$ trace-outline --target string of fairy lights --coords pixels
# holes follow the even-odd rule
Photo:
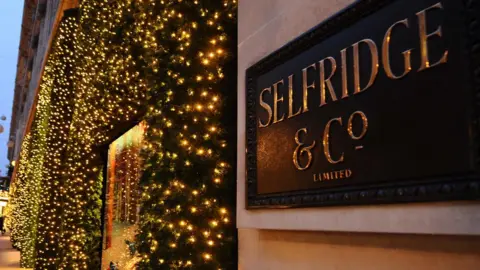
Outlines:
[[[17,164],[16,185],[12,185],[10,189],[10,200],[5,212],[6,217],[5,224],[11,231],[11,239],[14,246],[23,252],[25,249],[27,239],[25,237],[26,233],[25,230],[29,230],[24,226],[27,224],[28,212],[30,202],[27,195],[27,178],[28,170],[27,163],[29,159],[31,142],[31,137],[28,133],[24,138],[20,156],[20,162]]]
[[[43,181],[41,195],[42,193],[41,213],[38,217],[38,227],[36,265],[40,268],[51,268],[56,265],[57,261],[55,257],[58,249],[59,233],[58,228],[61,224],[59,217],[61,212],[59,208],[63,199],[63,167],[61,162],[66,150],[66,144],[68,140],[68,132],[72,114],[73,96],[71,91],[74,61],[74,39],[71,38],[74,34],[78,24],[75,16],[70,15],[63,20],[62,25],[59,30],[53,57],[52,83],[53,88],[50,95],[50,113],[49,117],[45,159],[42,177]]]
[[[58,225],[55,220],[55,214],[52,209],[52,204],[58,204],[55,200],[59,192],[58,178],[59,170],[58,166],[59,160],[59,153],[63,147],[61,137],[66,137],[63,133],[68,122],[63,121],[68,109],[65,103],[72,102],[66,98],[70,90],[66,66],[72,65],[72,51],[66,46],[75,29],[75,18],[67,18],[59,29],[54,48],[51,53],[47,62],[39,92],[39,99],[35,116],[31,131],[24,139],[21,156],[12,198],[10,205],[13,215],[9,215],[9,221],[15,245],[21,250],[21,266],[26,267],[34,267],[36,258],[42,259],[35,254],[37,250],[41,253],[50,250],[49,243],[54,242],[53,236],[58,229]],[[44,244],[45,248],[38,248]]]
[[[105,162],[101,146],[108,145],[117,134],[116,127],[135,120],[146,107],[146,129],[142,154],[142,176],[140,182],[141,208],[136,239],[136,255],[139,269],[231,269],[234,262],[234,201],[231,154],[235,147],[235,141],[227,139],[233,131],[225,128],[229,124],[224,115],[235,112],[227,106],[225,96],[237,94],[230,87],[235,87],[234,46],[237,4],[235,0],[123,0],[113,1],[83,0],[78,16],[70,16],[62,21],[43,75],[34,125],[24,141],[16,180],[12,191],[13,203],[11,209],[17,211],[11,218],[15,233],[14,243],[21,248],[23,265],[43,269],[98,269],[100,265],[102,172]],[[27,199],[28,193],[35,195]]]
[[[139,20],[137,31],[139,35],[136,42],[143,43],[143,47],[156,48],[167,43],[169,63],[165,69],[152,67],[152,73],[159,72],[158,80],[154,85],[160,85],[164,94],[159,104],[150,108],[149,128],[146,137],[150,144],[146,145],[146,167],[141,182],[143,189],[142,200],[147,207],[142,207],[139,240],[139,253],[143,256],[139,266],[146,269],[174,269],[181,268],[204,269],[226,269],[230,258],[228,244],[231,237],[231,208],[222,207],[222,194],[215,191],[220,190],[229,164],[222,159],[222,149],[228,149],[227,143],[221,140],[223,131],[220,122],[222,103],[222,90],[219,83],[224,77],[222,65],[228,57],[226,50],[230,37],[222,24],[233,19],[234,0],[216,4],[193,0],[189,5],[177,10],[167,2],[160,3],[163,7],[154,12],[148,13]],[[155,58],[163,59],[154,53],[147,61],[155,64]],[[149,24],[157,19],[158,24]]]

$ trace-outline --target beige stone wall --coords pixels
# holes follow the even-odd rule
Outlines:
[[[387,270],[473,270],[480,269],[480,238],[474,237],[431,236],[413,235],[340,233],[307,232],[263,231],[251,229],[241,229],[239,233],[240,246],[239,270],[348,270],[362,270],[366,269]]]
[[[476,202],[452,202],[373,206],[336,207],[300,209],[266,210],[246,211],[245,205],[245,69],[353,2],[355,0],[240,0],[239,4],[238,67],[238,129],[237,214],[239,233],[239,270],[292,269],[445,269],[480,269],[480,204]]]

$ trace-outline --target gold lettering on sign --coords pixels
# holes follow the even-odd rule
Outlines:
[[[265,92],[269,92],[271,95],[271,87],[269,87],[262,90],[259,97],[260,106],[266,110],[268,114],[268,119],[267,123],[263,124],[261,121],[261,119],[259,119],[259,127],[261,128],[266,127],[269,125],[270,125],[272,118],[272,110],[269,104],[264,101],[263,98]]]
[[[341,66],[342,84],[342,99],[347,98],[348,96],[348,89],[347,70],[347,63],[346,59],[347,57],[346,52],[347,48],[345,48],[341,50]]]
[[[410,57],[412,49],[407,50],[402,52],[404,60],[404,72],[400,75],[395,75],[391,70],[389,46],[391,39],[391,33],[395,26],[403,24],[408,28],[409,27],[408,20],[404,19],[396,22],[388,28],[383,40],[382,49],[382,57],[383,67],[386,74],[389,78],[394,79],[399,79],[403,77],[411,71],[411,57]]]
[[[329,141],[330,136],[330,132],[331,124],[334,122],[339,122],[341,127],[342,125],[342,119],[343,118],[339,117],[338,118],[334,118],[328,121],[325,128],[324,132],[323,141],[323,146],[324,154],[329,163],[334,164],[336,164],[344,161],[344,153],[342,153],[340,158],[338,160],[334,160],[331,155],[330,150],[330,139]]]
[[[362,139],[365,135],[367,131],[368,127],[368,119],[364,113],[360,111],[355,111],[357,112],[352,113],[350,117],[349,116],[347,131],[348,129],[348,133],[352,139],[357,140],[358,140]],[[356,136],[353,132],[353,118],[356,116],[354,115],[358,115],[361,117],[363,126],[362,131],[360,134],[361,135]]]
[[[370,39],[364,39],[352,45],[353,49],[353,55],[354,63],[353,67],[354,71],[354,95],[364,91],[370,87],[374,82],[378,73],[379,62],[378,57],[378,50],[376,45],[374,41]],[[360,83],[360,74],[359,51],[359,45],[362,43],[366,43],[369,49],[371,57],[371,70],[370,77],[369,81],[365,87],[361,88]]]
[[[278,90],[278,85],[281,84],[283,85],[284,84],[284,80],[283,79],[273,84],[273,97],[274,113],[273,122],[274,124],[284,120],[284,114],[282,114],[279,120],[278,116],[278,103],[283,102],[283,96],[279,97]]]
[[[342,179],[347,179],[351,177],[352,173],[351,169],[343,169],[343,170],[327,172],[319,173],[314,173],[313,176],[313,181],[315,182],[319,182],[335,180]]]
[[[302,70],[302,74],[303,82],[302,80],[303,90],[303,113],[307,112],[308,110],[308,89],[315,89],[315,81],[314,79],[310,85],[308,85],[308,69],[310,68],[314,68],[312,69],[316,70],[316,63],[312,64],[303,69]]]
[[[412,47],[402,52],[404,69],[393,72],[391,59],[395,59],[391,54],[390,49],[395,47],[391,40],[401,39],[400,33],[411,31],[413,21],[406,18],[390,25],[383,36],[383,41],[379,49],[372,39],[366,38],[340,50],[340,59],[331,56],[326,57],[321,60],[312,59],[313,63],[301,69],[301,87],[300,84],[300,70],[291,73],[288,77],[288,104],[284,99],[287,90],[285,82],[286,78],[279,80],[261,91],[259,97],[259,105],[264,111],[261,115],[267,113],[268,118],[258,119],[258,126],[262,128],[292,118],[309,111],[309,91],[320,91],[320,108],[338,100],[335,86],[339,92],[341,86],[341,100],[365,91],[374,84],[379,72],[380,64],[382,64],[387,78],[396,80],[405,77],[412,69],[412,61],[417,59],[411,55],[414,50]],[[337,130],[345,133],[358,144],[366,136],[369,126],[369,122],[364,112],[356,111],[349,116],[345,127],[343,126],[342,117],[331,118],[324,127],[322,140],[323,150],[313,151],[316,144],[315,137],[309,145],[305,143],[308,131],[306,127],[297,130],[294,140],[296,144],[292,159],[294,165],[297,170],[304,171],[319,161],[313,160],[315,154],[324,155],[329,164],[337,164],[345,161],[345,152],[338,151],[331,143],[332,126],[338,123]],[[427,15],[436,10],[443,10],[443,5],[439,2],[416,13],[419,32],[420,66],[418,72],[447,62],[448,54],[448,48],[443,52],[441,58],[430,63],[430,57],[438,57],[429,55],[429,48],[436,44],[431,44],[433,39],[442,39],[442,25],[427,25],[428,20]],[[353,173],[350,169],[334,171],[313,173],[314,182],[350,178]],[[340,70],[338,85],[334,86],[335,76],[337,69],[337,59]],[[355,145],[353,149],[358,150],[364,149],[364,145]],[[353,129],[354,122],[362,127]],[[429,32],[428,29],[435,27],[435,30]],[[342,147],[349,146],[348,142]],[[353,91],[348,89],[353,86]],[[295,75],[297,80],[295,85]],[[267,92],[270,96],[266,97]]]
[[[332,57],[328,57],[318,62],[320,63],[320,84],[321,98],[320,107],[326,105],[326,88],[328,88],[332,101],[336,101],[337,99],[331,80],[331,79],[335,73],[336,69],[336,62],[334,58]],[[332,70],[328,78],[325,78],[325,60],[326,60],[330,61],[332,68]]]
[[[313,158],[312,155],[311,150],[315,145],[315,140],[310,146],[302,147],[305,144],[302,142],[300,142],[300,133],[302,132],[306,134],[307,133],[307,129],[306,128],[302,128],[297,131],[295,135],[295,141],[297,145],[297,146],[293,154],[293,162],[295,166],[298,170],[304,170],[308,168],[311,164]],[[305,152],[307,155],[308,160],[306,165],[302,167],[299,162],[299,157],[303,155]]]
[[[290,118],[299,115],[301,112],[301,107],[296,111],[298,112],[293,113],[294,102],[293,98],[294,94],[293,85],[293,74],[292,74],[288,77],[289,87],[289,111],[288,118]]]
[[[443,5],[439,2],[417,13],[416,14],[418,18],[419,28],[420,44],[421,58],[421,66],[418,71],[421,71],[438,65],[447,62],[448,50],[446,50],[440,60],[433,64],[430,64],[428,50],[428,38],[429,38],[435,35],[442,37],[442,27],[438,26],[436,30],[430,33],[427,33],[426,16],[426,12],[433,9],[443,9]]]
[[[334,87],[341,88],[341,99],[347,98],[353,93],[354,95],[365,91],[374,84],[380,67],[379,59],[381,55],[381,63],[388,79],[400,79],[407,75],[412,69],[412,57],[413,47],[402,52],[404,68],[402,72],[395,73],[392,69],[391,54],[392,40],[399,39],[394,32],[398,30],[411,31],[412,20],[404,19],[392,23],[384,34],[380,55],[376,44],[372,39],[366,38],[340,50],[339,69],[340,67],[341,86],[334,85],[334,78],[337,68],[337,59],[329,56],[318,62],[318,69],[317,71],[317,61],[288,76],[288,105],[279,89],[287,78],[282,79],[260,93],[259,101],[261,106],[268,114],[268,119],[259,120],[259,127],[265,127],[299,115],[309,111],[309,91],[318,87],[320,92],[320,101],[319,108],[339,100]],[[419,32],[420,58],[421,62],[418,72],[447,62],[448,50],[446,49],[438,61],[431,63],[428,47],[436,35],[442,39],[442,25],[437,25],[434,32],[428,32],[427,25],[428,20],[427,15],[435,10],[443,9],[443,5],[439,2],[416,13]],[[301,86],[294,90],[294,80],[297,72],[301,72]],[[273,97],[273,104],[265,102],[265,92],[269,92]],[[298,100],[296,109],[294,99],[297,95],[300,100],[300,92],[296,95],[296,91],[302,91],[302,101]],[[353,89],[349,94],[349,81],[353,81]],[[349,66],[351,60],[354,66]]]

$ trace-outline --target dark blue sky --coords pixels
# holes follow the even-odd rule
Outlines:
[[[5,122],[0,120],[0,124],[5,128],[4,132],[0,135],[0,165],[1,175],[6,175],[6,165],[8,165],[7,152],[7,146],[9,135],[9,131],[11,111],[13,100],[13,94],[14,90],[18,52],[20,34],[23,11],[23,0],[1,0],[0,3],[0,116],[4,115],[8,118]]]

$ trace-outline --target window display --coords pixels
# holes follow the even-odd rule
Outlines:
[[[139,205],[140,194],[138,188],[138,184],[141,174],[141,165],[142,161],[140,155],[145,125],[142,123],[127,132],[111,144],[109,148],[108,157],[106,190],[105,214],[102,263],[102,269],[135,269],[136,258],[135,253],[134,239],[136,232],[140,209]]]

